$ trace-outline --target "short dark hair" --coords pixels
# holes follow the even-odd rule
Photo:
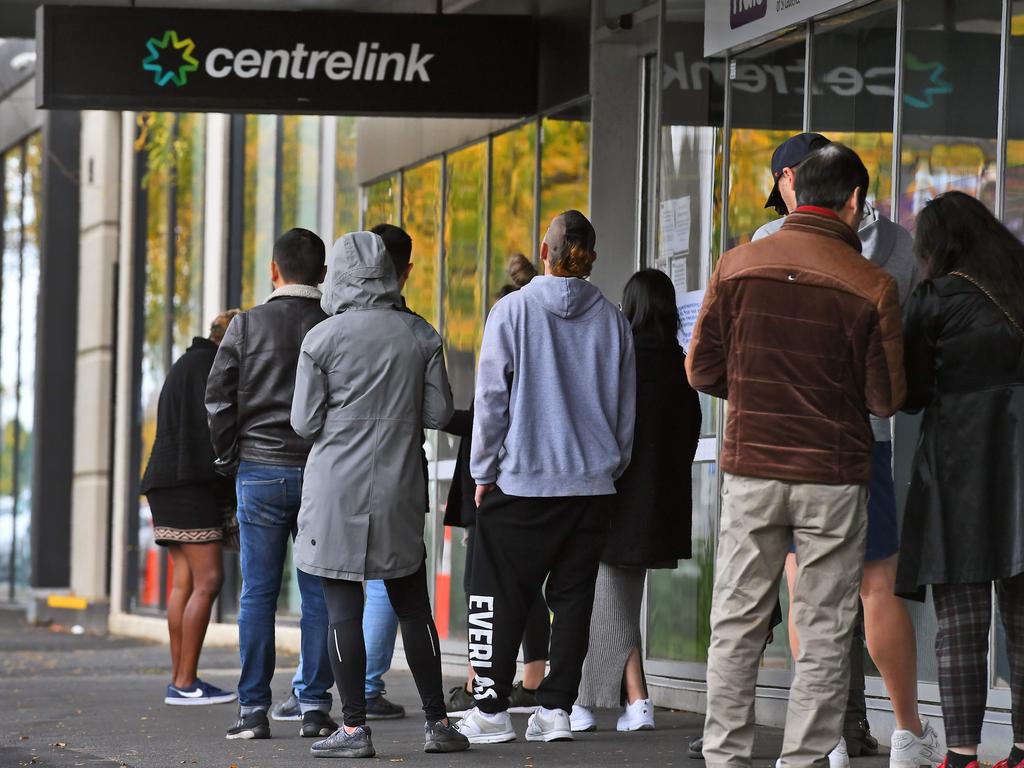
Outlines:
[[[675,289],[670,278],[662,271],[648,268],[639,271],[632,276],[626,284],[623,292],[622,311],[629,323],[635,336],[646,336],[656,338],[665,344],[676,339],[679,326],[679,319]]]
[[[370,231],[381,237],[384,243],[386,250],[394,265],[396,276],[401,277],[411,262],[412,244],[412,238],[401,228],[390,224],[382,223],[373,227]]]
[[[846,203],[854,189],[858,189],[858,207],[863,209],[869,182],[869,174],[861,159],[854,150],[840,143],[833,142],[809,154],[796,169],[795,189],[798,205],[811,205],[839,211]]]
[[[273,258],[283,279],[289,282],[315,286],[319,283],[325,263],[325,245],[321,238],[307,229],[293,228],[280,236],[275,242],[273,248]]]

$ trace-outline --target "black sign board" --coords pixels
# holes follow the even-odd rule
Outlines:
[[[37,42],[39,46],[38,105],[43,108],[323,113],[372,115],[521,116],[537,112],[537,58],[535,25],[529,16],[402,14],[368,14],[298,11],[260,11],[64,6],[41,6],[37,13]]]

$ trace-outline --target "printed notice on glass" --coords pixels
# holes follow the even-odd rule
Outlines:
[[[670,277],[676,292],[677,298],[683,296],[687,290],[687,261],[686,257],[671,258],[670,267]]]
[[[704,299],[705,292],[703,289],[677,294],[677,303],[680,321],[680,329],[678,339],[684,351],[688,351],[697,317]]]
[[[659,256],[666,257],[675,254],[687,253],[689,249],[691,223],[690,218],[690,196],[683,197],[662,201],[659,206]]]

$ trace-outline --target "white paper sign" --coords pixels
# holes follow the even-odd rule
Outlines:
[[[685,257],[673,258],[670,263],[670,277],[675,289],[677,298],[683,296],[687,290],[687,261]]]
[[[705,290],[701,289],[677,295],[677,303],[680,319],[679,344],[688,352],[695,324],[705,296]]]
[[[690,215],[690,196],[684,196],[660,202],[659,208],[659,231],[660,235],[659,252],[660,257],[668,257],[674,254],[687,253],[689,249],[691,220]]]

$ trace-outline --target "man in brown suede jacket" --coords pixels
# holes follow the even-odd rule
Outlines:
[[[685,368],[694,388],[728,400],[728,417],[721,459],[724,478],[708,664],[708,699],[703,751],[709,768],[750,764],[753,736],[753,707],[758,661],[791,540],[795,541],[800,562],[792,608],[802,644],[790,696],[781,768],[823,768],[842,731],[851,634],[856,618],[865,544],[867,491],[873,438],[868,413],[887,418],[900,408],[905,392],[898,294],[895,280],[861,256],[856,227],[861,218],[869,176],[858,155],[843,145],[831,144],[810,154],[797,168],[797,207],[777,234],[726,252],[713,275],[694,332]]]

